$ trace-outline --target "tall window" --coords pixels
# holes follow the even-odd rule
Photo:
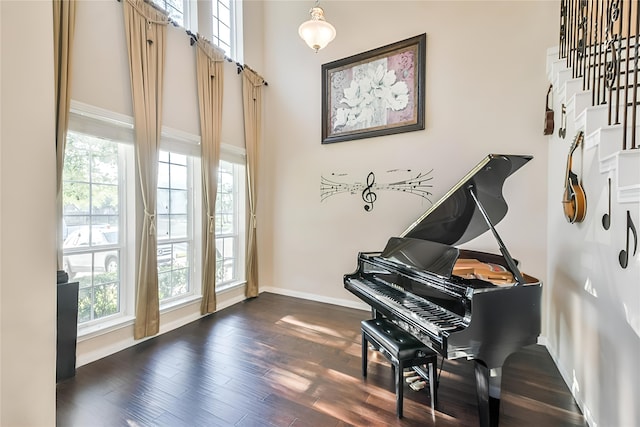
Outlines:
[[[244,206],[245,194],[244,188],[245,182],[244,174],[245,169],[242,164],[221,160],[219,170],[218,189],[216,203],[216,285],[217,289],[223,288],[236,282],[244,280],[244,246],[245,210]]]
[[[228,57],[233,57],[232,47],[234,42],[232,38],[233,29],[234,9],[233,11],[234,2],[231,0],[212,0],[212,20],[213,42],[219,47],[224,50]]]
[[[192,186],[191,159],[185,155],[164,151],[159,153],[157,206],[158,266],[159,299],[162,303],[191,293],[191,266],[189,262],[192,258],[193,225]]]
[[[150,0],[162,9],[165,10],[171,19],[184,28],[188,28],[188,22],[184,22],[186,21],[185,17],[188,16],[187,10],[189,6],[189,1],[181,0]]]
[[[204,36],[225,51],[227,57],[241,60],[238,45],[239,32],[236,28],[241,28],[241,24],[236,25],[236,17],[241,16],[240,5],[234,0],[211,0],[207,1],[179,0],[151,0],[151,2],[167,12],[168,16],[180,26],[195,31]]]
[[[137,224],[141,214],[136,215],[136,188],[133,134],[130,118],[83,104],[72,104],[63,175],[63,264],[71,280],[79,282],[79,304],[78,323],[83,334],[90,333],[103,325],[129,320],[134,315]],[[168,129],[163,131],[159,155],[156,218],[157,251],[159,295],[162,309],[198,297],[202,273],[202,193],[198,138]],[[216,206],[216,261],[218,290],[244,282],[245,221],[245,183],[244,150],[223,146],[220,153],[225,160],[221,161]]]
[[[63,262],[70,279],[79,282],[79,305],[78,322],[83,323],[117,314],[121,311],[121,262],[123,258],[123,232],[121,232],[122,216],[124,209],[124,192],[121,185],[124,177],[124,148],[114,141],[93,137],[82,133],[68,132],[63,175]]]

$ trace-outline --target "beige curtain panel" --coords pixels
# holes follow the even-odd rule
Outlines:
[[[156,207],[158,160],[159,145],[161,130],[163,78],[165,59],[167,16],[142,0],[125,0],[124,5],[125,29],[129,60],[134,119],[136,154],[141,194],[144,207],[144,217],[141,235],[138,263],[138,275],[136,293],[136,308],[134,330],[134,338],[138,339],[157,334],[159,330],[159,308],[157,262]]]
[[[60,271],[63,267],[63,211],[62,178],[69,117],[69,112],[71,96],[72,60],[72,51],[75,27],[76,5],[76,0],[53,0],[54,59],[55,96],[56,102],[56,188],[57,192],[56,203],[56,210],[58,219],[57,234],[57,267]]]
[[[215,205],[217,192],[222,118],[223,84],[223,67],[225,58],[224,51],[198,35],[196,59],[201,137],[201,158],[203,182],[203,208],[207,219],[204,223],[203,238],[203,266],[201,314],[213,313],[216,309],[216,296],[215,292],[216,278],[215,214]]]
[[[256,202],[257,204],[259,152],[262,140],[262,87],[265,83],[264,79],[255,72],[245,65],[243,73],[243,102],[245,137],[247,160],[247,182],[249,206],[247,236],[246,286],[245,295],[250,298],[259,296],[258,274]]]

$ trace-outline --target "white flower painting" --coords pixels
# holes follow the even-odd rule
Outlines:
[[[369,63],[353,67],[351,70],[354,76],[349,85],[343,89],[343,97],[339,100],[332,125],[333,131],[349,129],[361,129],[386,125],[388,120],[386,110],[400,111],[408,107],[409,97],[409,89],[405,81],[398,80],[395,70],[387,68],[387,59],[381,59]]]
[[[323,109],[322,116],[322,144],[338,142],[424,129],[424,96],[426,41],[426,33],[408,39],[323,65],[322,70]]]

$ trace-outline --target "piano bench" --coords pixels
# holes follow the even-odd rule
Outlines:
[[[368,343],[385,356],[391,363],[395,374],[396,406],[397,417],[402,419],[403,399],[403,369],[422,365],[428,365],[428,380],[430,391],[432,409],[435,409],[436,399],[436,379],[435,372],[437,365],[437,354],[427,346],[416,338],[387,319],[379,318],[361,321],[362,341],[362,371],[363,377],[367,377],[367,365]]]

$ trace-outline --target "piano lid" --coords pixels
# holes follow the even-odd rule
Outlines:
[[[426,240],[454,246],[467,242],[479,236],[489,230],[489,226],[469,192],[469,188],[473,187],[478,200],[482,205],[493,225],[497,225],[506,214],[508,207],[502,195],[504,180],[530,160],[533,156],[525,155],[503,155],[491,154],[486,157],[404,232],[400,236]]]

